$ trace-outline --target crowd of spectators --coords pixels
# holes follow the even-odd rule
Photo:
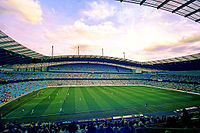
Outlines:
[[[52,81],[47,81],[48,85],[51,86],[67,85],[77,86],[81,85],[80,86],[82,85],[85,86],[89,86],[93,85],[97,86],[108,85],[126,85],[132,82],[129,81],[131,80],[50,80]]]
[[[183,83],[171,82],[167,82],[159,81],[161,82],[157,81],[145,81],[144,84],[147,85],[158,87],[172,89],[185,91],[190,92],[200,93],[200,84],[193,84]]]
[[[43,81],[31,81],[27,82],[23,82],[13,83],[4,84],[0,84],[0,103],[3,102],[8,102],[13,100],[20,96],[22,96],[24,94],[29,93],[35,90],[39,89],[43,87],[47,87],[48,86],[47,82]]]
[[[151,75],[151,79],[154,80],[170,81],[183,82],[183,81],[186,82],[195,82],[200,83],[200,74],[197,76],[196,74],[195,76],[191,75],[181,75],[167,74],[154,74],[156,75]]]
[[[152,132],[156,133],[165,132],[178,132],[176,131],[183,132],[199,132],[200,124],[199,126],[200,118],[200,112],[195,112],[189,113],[186,109],[182,109],[184,110],[180,112],[177,115],[169,116],[164,115],[160,117],[152,116],[147,116],[137,117],[129,119],[107,120],[96,121],[78,122],[80,121],[64,123],[60,122],[61,123],[49,122],[31,122],[27,124],[14,122],[12,123],[3,123],[0,125],[3,132],[20,133],[124,133],[145,132]]]
[[[195,75],[196,76],[190,75],[182,75],[164,74],[144,74],[126,73],[128,74],[122,73],[74,73],[62,73],[44,72],[17,72],[1,71],[0,74],[0,81],[14,81],[19,80],[38,79],[46,79],[70,78],[78,78],[97,79],[147,79],[155,81],[163,81],[182,82],[187,82],[200,83],[200,73],[199,76]]]
[[[0,81],[7,81],[7,82],[11,81],[22,80],[39,79],[48,79],[69,78],[79,78],[96,79],[134,79],[147,79],[151,76],[147,74],[141,75],[143,74],[124,74],[118,73],[120,74],[106,73],[61,73],[43,72],[0,72]]]

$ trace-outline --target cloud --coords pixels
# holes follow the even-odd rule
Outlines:
[[[195,53],[200,51],[200,45],[185,45],[181,46],[171,47],[167,49],[166,48],[166,52],[168,49],[169,52],[178,53],[189,53],[187,52],[192,53],[194,53],[195,51]]]
[[[51,9],[53,14],[55,14],[56,13],[54,8]]]
[[[154,44],[144,48],[144,50],[149,51],[158,51],[163,49],[163,48],[176,46],[179,45],[184,45],[192,43],[195,43],[200,41],[200,33],[197,33],[186,37],[182,37],[182,38],[176,41],[171,42],[159,43],[154,43]]]
[[[1,0],[0,3],[0,14],[8,14],[13,15],[13,14],[19,19],[26,22],[34,24],[38,23],[42,21],[42,10],[39,1],[35,0]]]
[[[190,36],[182,38],[177,44],[182,45],[180,44],[193,43],[200,41],[200,33],[196,33],[198,34],[194,34]]]
[[[115,7],[110,4],[106,2],[101,0],[102,1],[98,0],[100,1],[94,1],[90,3],[88,3],[89,7],[89,9],[88,10],[84,10],[83,9],[82,14],[90,19],[99,20],[103,20],[114,15],[115,13]]]
[[[98,45],[84,44],[72,44],[72,46],[71,44],[69,48],[75,50],[73,49],[77,49],[79,47],[80,50],[83,51],[91,51],[102,48]]]
[[[183,51],[187,50],[188,47],[186,46],[180,46],[182,47],[177,47],[171,48],[170,52],[185,52]]]
[[[191,46],[190,48],[191,50],[200,52],[200,44],[197,46]]]
[[[81,21],[75,21],[74,24],[70,25],[66,24],[67,25],[62,25],[55,30],[57,31],[51,31],[47,30],[43,31],[45,32],[45,36],[46,38],[51,40],[52,39],[58,40],[59,39],[76,39],[80,38],[95,39],[99,39],[107,37],[114,34],[118,32],[118,30],[113,26],[112,22],[105,22],[100,24],[94,25],[88,25]]]
[[[116,19],[119,23],[123,24],[126,23],[130,24],[133,23],[136,18],[136,13],[137,15],[135,8],[124,6],[124,8],[119,10],[117,10],[119,11],[115,14],[117,19]]]

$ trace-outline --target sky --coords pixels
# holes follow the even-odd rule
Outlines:
[[[78,45],[80,49],[80,55],[102,55],[102,47],[104,51],[104,56],[118,57],[123,58],[123,51],[125,54],[126,58],[136,61],[148,61],[176,57],[198,53],[200,52],[200,24],[178,15],[165,11],[159,10],[149,7],[141,6],[133,4],[120,2],[113,0],[0,0],[0,30],[1,30],[19,43],[27,47],[44,55],[51,55],[51,47],[54,46],[54,55],[76,55]]]

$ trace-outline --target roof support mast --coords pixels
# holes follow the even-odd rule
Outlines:
[[[53,54],[54,51],[54,46],[52,44],[52,59],[53,57],[54,52]]]
[[[78,47],[78,56],[79,54],[79,45]]]

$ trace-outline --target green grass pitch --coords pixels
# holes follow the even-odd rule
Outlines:
[[[0,113],[7,114],[2,118],[5,120],[30,121],[51,121],[74,120],[87,119],[108,117],[135,114],[168,111],[185,107],[189,107],[195,105],[199,105],[200,101],[200,96],[175,91],[171,91],[152,87],[136,86],[92,86],[88,87],[57,87],[45,88],[41,90],[34,92],[23,97],[8,104],[0,109]],[[148,107],[144,107],[147,102]]]

